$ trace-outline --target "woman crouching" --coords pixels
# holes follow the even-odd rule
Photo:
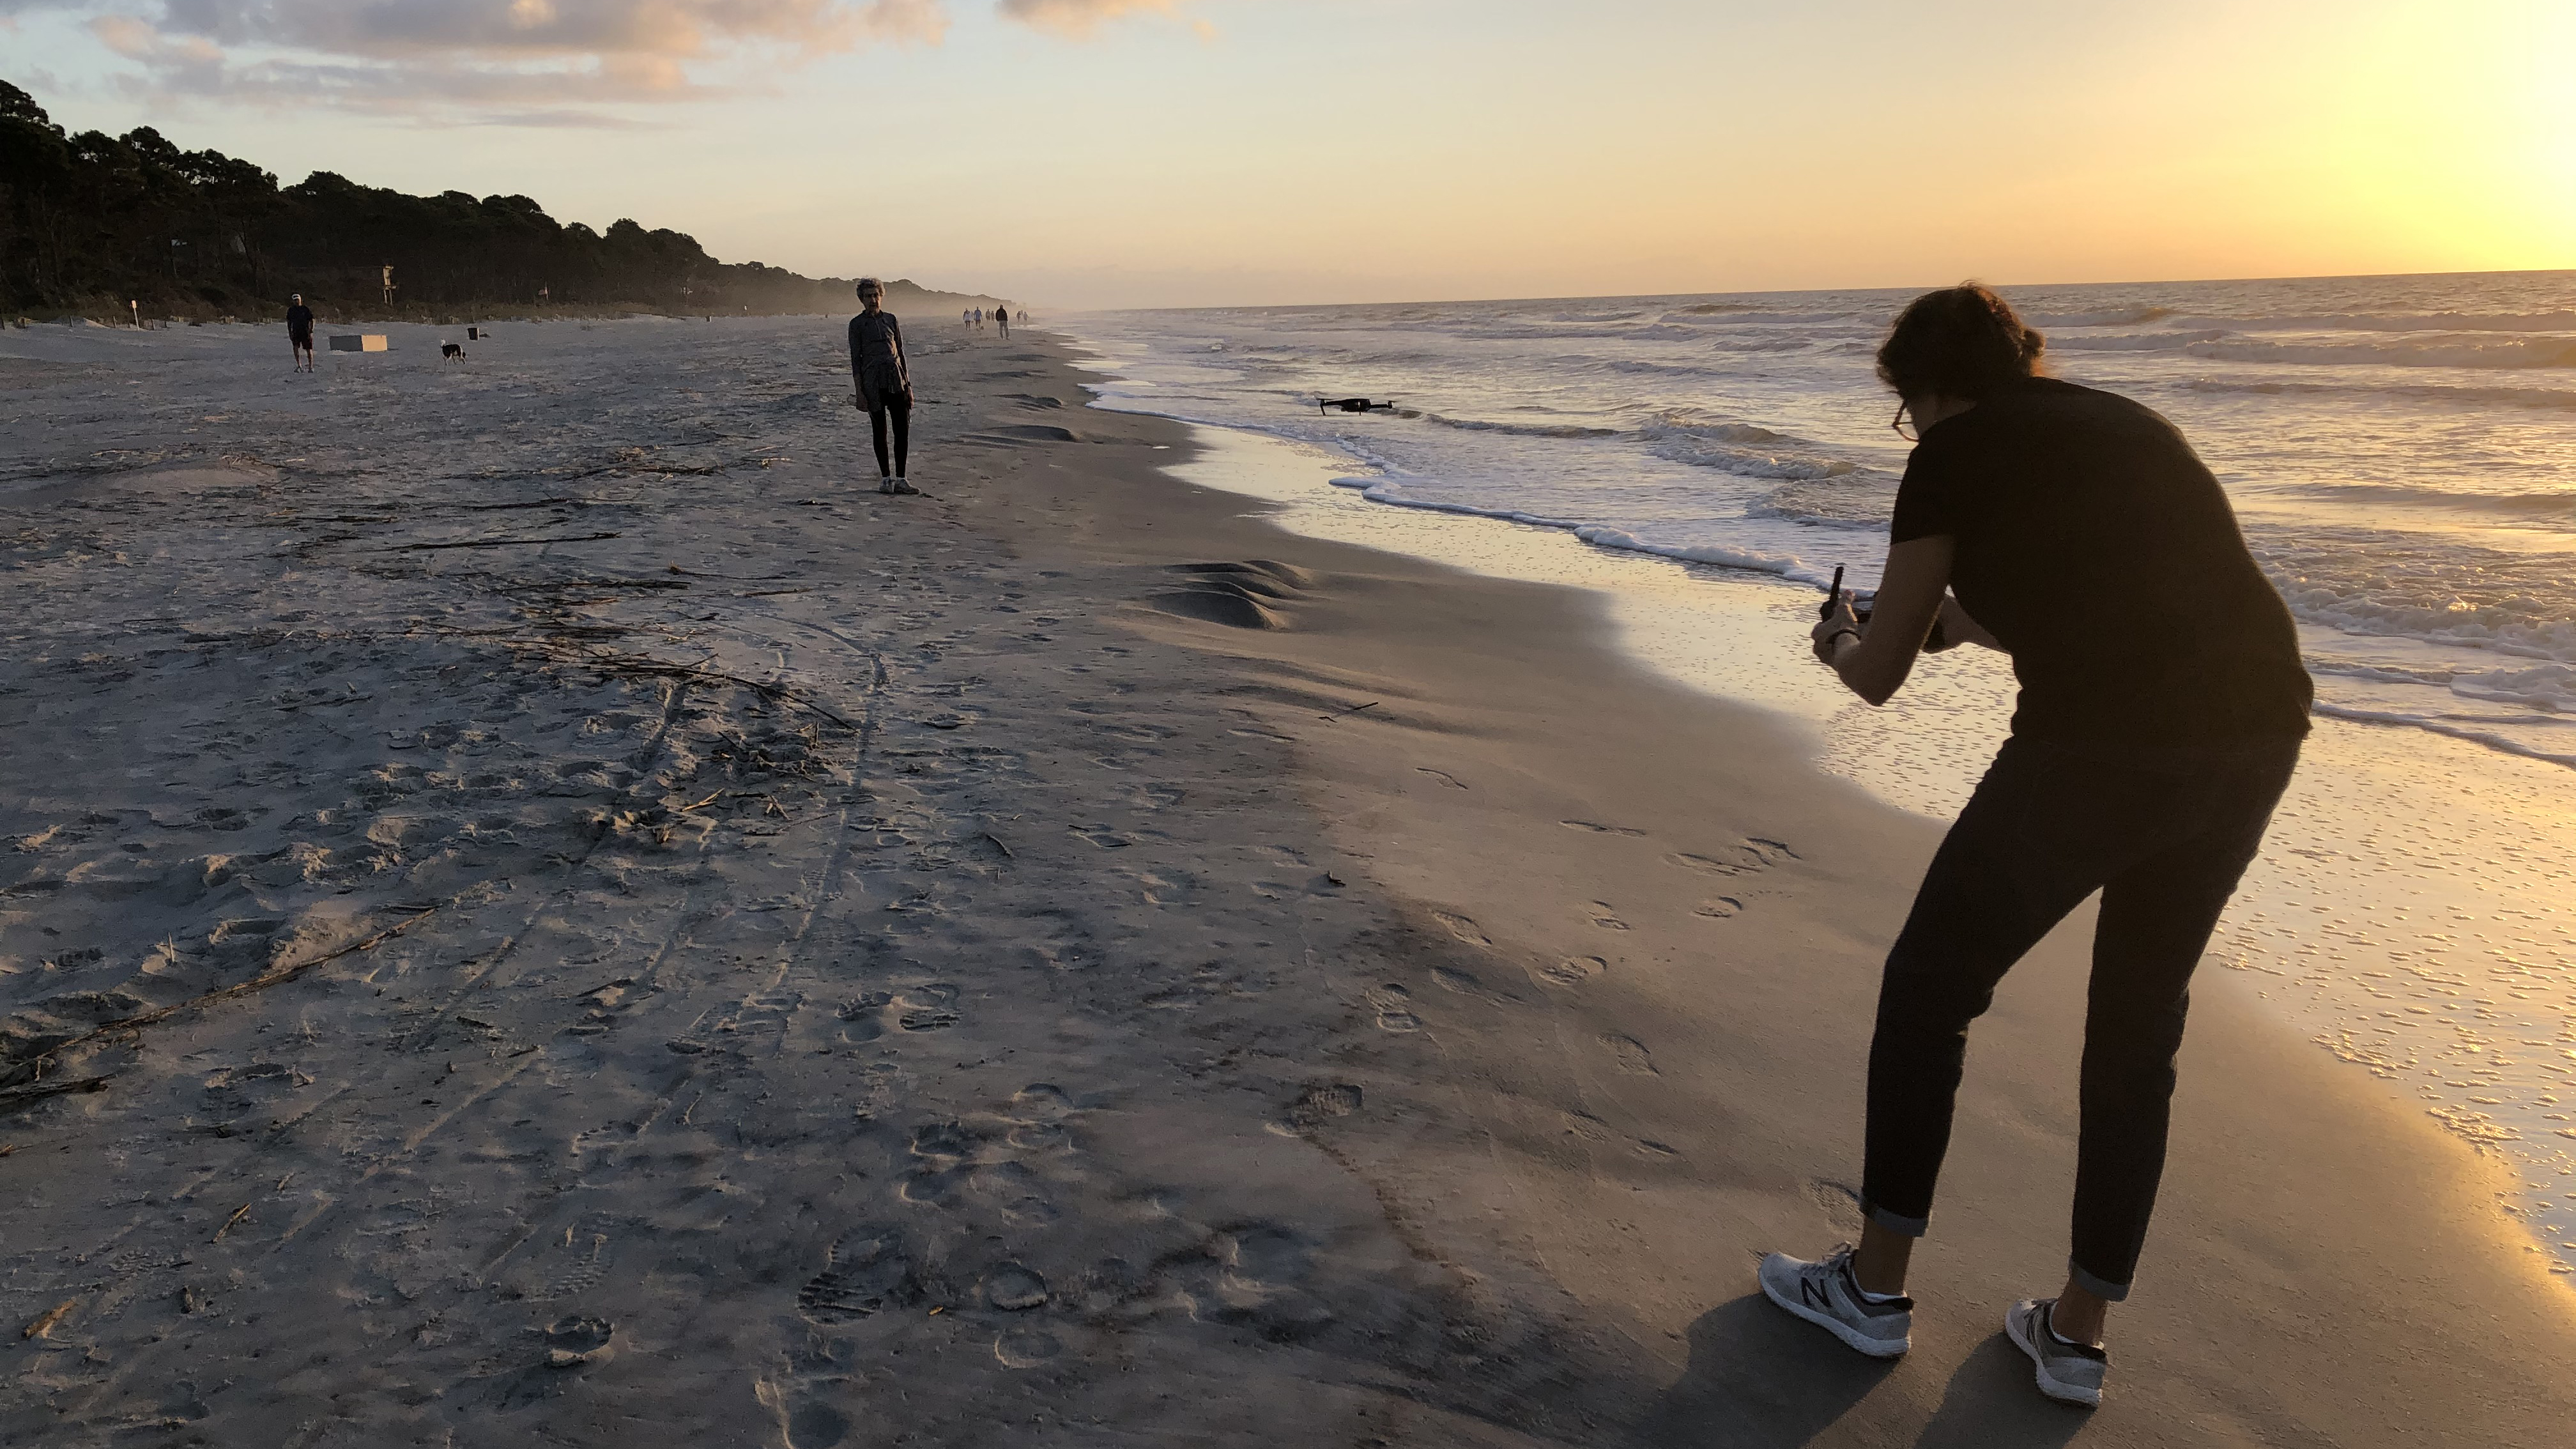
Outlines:
[[[2038,375],[2044,341],[1994,292],[1969,284],[1922,295],[1904,310],[1878,354],[1877,374],[1901,399],[1895,426],[1916,442],[1898,493],[1882,585],[1866,625],[1841,598],[1813,633],[1817,657],[1873,706],[1901,688],[1937,620],[1947,640],[2006,651],[2021,687],[2010,736],[1939,848],[1886,962],[1868,1070],[1862,1241],[1815,1263],[1772,1253],[1760,1270],[1766,1295],[1868,1355],[1893,1358],[1910,1347],[1909,1255],[1929,1221],[1972,1020],[1987,1010],[1999,979],[2071,909],[2100,890],[2080,1082],[2080,1128],[2069,1275],[2056,1297],[2017,1303],[2004,1324],[2051,1398],[2098,1405],[2109,1361],[2101,1346],[2107,1306],[2128,1295],[2161,1175],[2190,977],[2291,776],[2306,729],[2311,692],[2290,614],[2251,558],[2220,485],[2168,420],[2129,399]]]

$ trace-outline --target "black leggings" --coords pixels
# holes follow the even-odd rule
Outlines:
[[[875,456],[882,476],[904,476],[908,459],[908,431],[911,406],[904,389],[893,387],[884,389],[862,389],[862,396],[869,412]],[[889,416],[891,417],[892,451],[889,457]]]
[[[2103,892],[2095,936],[2081,1073],[2078,1161],[2070,1270],[2077,1284],[2112,1301],[2127,1296],[2159,1186],[2190,978],[2227,902],[2252,858],[2296,763],[2296,739],[2227,750],[2085,750],[2017,738],[2007,742],[1939,849],[1886,963],[1869,1062],[1864,1208],[1880,1226],[1915,1237],[1925,1232],[1950,1130],[1970,1022],[1987,1009],[2001,976],[2064,916],[2098,888]]]

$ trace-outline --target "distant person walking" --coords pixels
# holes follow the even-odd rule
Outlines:
[[[286,315],[286,321],[295,358],[295,368],[299,371],[314,371],[314,336],[315,314],[305,304],[301,294],[293,294]]]
[[[863,310],[849,321],[848,337],[856,394],[854,402],[869,415],[875,456],[881,472],[880,494],[917,494],[906,478],[909,418],[914,399],[898,319],[882,309],[884,286],[877,278],[861,278],[855,288]]]
[[[2307,728],[2311,692],[2290,613],[2251,557],[2220,485],[2171,423],[2136,401],[2037,375],[2044,342],[1995,293],[1974,284],[1927,293],[1904,309],[1878,354],[1877,373],[1901,399],[1896,428],[1916,442],[1898,492],[1882,585],[1867,623],[1839,596],[1812,634],[1816,656],[1873,706],[1903,686],[1920,650],[1969,641],[2008,652],[2021,686],[2011,734],[1938,849],[1885,965],[1868,1063],[1862,1240],[1812,1263],[1774,1252],[1759,1268],[1766,1296],[1865,1354],[1895,1358],[1910,1347],[1909,1253],[1927,1229],[1972,1021],[1989,1007],[1998,980],[2069,911],[2100,890],[2080,1076],[2080,1126],[2068,1277],[2057,1298],[2019,1301],[2003,1325],[2052,1399],[2098,1405],[2109,1365],[2101,1343],[2108,1305],[2128,1296],[2160,1182],[2191,975],[2292,774]]]
[[[996,307],[994,314],[995,321],[1001,336],[1006,339],[1009,337],[1010,317],[1007,307]]]

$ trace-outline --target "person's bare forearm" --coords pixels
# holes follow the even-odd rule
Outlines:
[[[1893,545],[1869,623],[1862,624],[1848,594],[1838,594],[1811,633],[1817,657],[1833,669],[1846,686],[1873,706],[1883,704],[1904,685],[1932,627],[1944,609],[1953,544],[1946,534]]]
[[[1891,636],[1881,631],[1874,642],[1866,627],[1862,632],[1841,634],[1834,639],[1834,650],[1829,661],[1839,678],[1852,691],[1873,706],[1882,705],[1900,689],[1909,676],[1919,649],[1912,644],[1900,645],[1893,642]]]

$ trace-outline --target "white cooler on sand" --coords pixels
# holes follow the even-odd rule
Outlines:
[[[363,334],[359,335],[333,335],[329,340],[329,350],[337,352],[385,352],[389,350],[389,337],[384,334]]]

